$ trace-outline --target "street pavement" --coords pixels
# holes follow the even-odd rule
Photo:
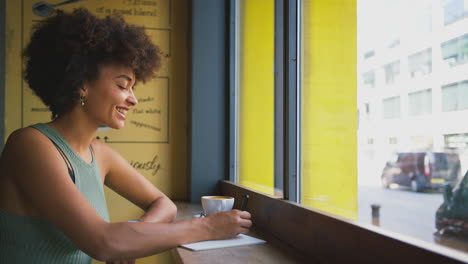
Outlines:
[[[468,253],[468,240],[462,241],[448,238],[441,241],[440,236],[435,235],[435,215],[436,211],[443,201],[442,193],[439,191],[412,192],[409,188],[399,187],[386,189],[376,185],[358,186],[358,222],[368,224],[372,224],[372,212],[371,205],[376,204],[380,205],[378,225],[383,229],[407,235],[428,242],[440,244],[461,250]]]

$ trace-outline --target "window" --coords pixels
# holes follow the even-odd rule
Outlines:
[[[370,105],[371,104],[367,103],[365,105],[365,110],[367,115],[370,115]]]
[[[398,61],[394,61],[384,66],[385,79],[385,83],[388,84],[394,84],[396,80],[400,73],[400,62]]]
[[[448,41],[441,39],[448,34],[433,33],[431,25],[442,25],[441,17],[431,14],[441,14],[443,7],[439,1],[411,1],[380,0],[274,1],[275,5],[267,1],[234,1],[239,9],[238,17],[243,25],[238,27],[238,82],[239,100],[237,106],[238,183],[271,194],[283,194],[285,199],[316,209],[363,223],[371,223],[371,204],[379,200],[387,218],[378,224],[381,229],[389,230],[432,243],[436,243],[434,236],[436,213],[443,201],[439,188],[441,183],[454,184],[463,170],[468,170],[468,149],[466,144],[456,144],[447,135],[468,133],[468,129],[459,125],[459,120],[445,109],[466,109],[468,95],[465,82],[453,81],[451,85],[443,85],[446,79],[454,76],[461,81],[459,73],[448,67],[437,67],[451,56],[458,62],[462,61],[464,37]],[[401,152],[409,157],[405,168],[395,167],[391,157],[397,158]],[[446,177],[434,168],[449,160],[453,162],[444,173],[457,176]],[[258,168],[249,174],[241,168],[250,162]],[[268,99],[268,105],[261,102],[255,95],[255,88]],[[247,56],[244,51],[252,50],[258,52],[262,47],[269,52]],[[367,89],[381,84],[391,85],[396,89]],[[268,33],[255,31],[256,23],[267,29]],[[261,10],[257,9],[249,19],[248,10],[262,5]],[[281,179],[289,185],[276,192]],[[278,179],[277,163],[285,167]],[[430,38],[424,39],[413,31],[426,33]],[[283,117],[284,126],[278,125],[278,114]],[[288,194],[295,185],[297,195],[292,196]],[[297,3],[297,12],[291,11],[292,3]],[[433,56],[432,50],[437,55],[442,44],[442,56]],[[283,91],[278,93],[277,86],[284,86]],[[420,158],[425,157],[448,157],[440,159]],[[265,119],[269,126],[259,126]],[[297,138],[290,138],[295,128]],[[427,89],[428,79],[434,87]],[[289,173],[289,167],[295,169],[295,173]],[[252,151],[258,144],[260,151]],[[422,75],[428,77],[423,79],[415,78]],[[285,159],[277,157],[279,151]],[[292,107],[291,100],[298,104]],[[268,146],[262,144],[266,139]],[[242,148],[251,150],[243,152]]]
[[[368,87],[370,88],[374,88],[375,86],[375,73],[374,71],[370,71],[365,73],[362,75],[363,80],[363,84]]]
[[[442,57],[445,62],[451,67],[464,63],[468,60],[468,34],[463,35],[463,36],[450,40],[446,42],[442,43],[441,47],[442,51]]]
[[[400,97],[392,97],[383,100],[383,117],[384,119],[388,119],[399,118],[400,116]]]
[[[409,56],[408,60],[410,76],[413,78],[418,76],[427,75],[432,72],[432,49],[430,48],[423,51]]]
[[[357,109],[356,96],[356,62],[357,58],[356,49],[355,5],[354,1],[302,1],[301,11],[300,34],[301,48],[300,52],[301,66],[300,96],[301,100],[300,111],[300,152],[299,156],[300,170],[300,202],[305,205],[353,219],[357,219],[357,160],[355,156],[346,154],[356,152]],[[373,73],[368,73],[371,81]]]
[[[373,50],[369,50],[371,51],[367,51],[364,55],[364,58],[367,59],[373,57],[375,55],[375,51]]]
[[[273,69],[274,65],[274,1],[249,1],[238,1],[238,12],[239,16],[237,33],[238,39],[238,91],[239,95],[237,105],[238,124],[237,129],[237,153],[238,157],[237,172],[238,182],[243,185],[266,193],[280,195],[281,190],[275,189],[274,174],[274,77]]]
[[[414,116],[429,114],[431,114],[432,110],[432,92],[431,88],[426,90],[420,91],[412,93],[409,94],[408,103],[409,115]]]
[[[464,210],[445,212],[441,187],[444,183],[454,187],[468,170],[468,146],[463,135],[468,134],[468,125],[460,125],[460,120],[468,120],[468,81],[459,81],[466,80],[466,71],[468,56],[468,28],[460,26],[468,22],[466,1],[405,1],[383,0],[358,0],[358,58],[362,56],[361,50],[375,49],[388,50],[388,46],[397,34],[401,47],[385,53],[377,53],[372,61],[359,60],[357,74],[361,75],[372,69],[383,68],[383,75],[376,74],[375,81],[394,85],[395,89],[378,89],[371,91],[360,86],[358,93],[360,102],[373,102],[374,110],[381,110],[381,114],[375,114],[372,119],[360,119],[358,138],[374,137],[376,143],[371,152],[365,152],[370,146],[360,142],[358,146],[358,168],[359,212],[369,211],[369,205],[380,197],[381,210],[386,210],[393,220],[388,219],[387,223],[380,222],[380,228],[391,230],[429,242],[440,244],[465,252],[468,244],[465,240],[444,244],[447,238],[433,231],[443,229],[435,223],[448,215],[463,217]],[[400,153],[432,158],[419,158],[411,161],[409,166],[390,164],[392,154]],[[426,216],[423,221],[416,211],[424,207],[420,213]],[[358,219],[365,221],[367,216],[361,212]],[[395,82],[395,76],[401,71],[402,76]],[[424,30],[430,28],[423,25],[434,25],[434,30]],[[441,56],[435,56],[440,48]],[[408,78],[402,74],[408,70]],[[447,25],[456,21],[457,25]],[[444,14],[442,17],[432,14]],[[392,25],[393,31],[387,30]],[[419,178],[418,174],[426,176]],[[445,36],[457,36],[451,38]]]
[[[446,112],[451,111],[455,111],[468,109],[468,80],[463,82],[454,84],[447,85],[442,87],[442,111]]]
[[[446,25],[453,22],[460,20],[466,16],[468,15],[468,6],[467,1],[463,0],[444,0],[446,1],[441,1],[443,8],[444,24]]]

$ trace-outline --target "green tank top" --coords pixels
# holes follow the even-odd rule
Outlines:
[[[42,264],[72,264],[91,263],[91,257],[82,252],[68,237],[45,218],[37,217],[33,217],[17,216],[0,209],[0,263],[18,263],[25,264],[29,263]],[[105,221],[109,222],[109,217],[99,168],[92,150],[92,163],[86,162],[74,151],[60,134],[51,127],[45,124],[37,124],[30,127],[36,128],[54,142],[63,152],[69,160],[74,171],[75,177],[75,185],[83,195]],[[50,186],[52,192],[55,186]]]

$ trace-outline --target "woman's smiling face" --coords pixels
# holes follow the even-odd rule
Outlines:
[[[135,83],[135,76],[131,68],[115,65],[107,65],[101,67],[98,79],[87,83],[85,86],[85,103],[83,107],[88,117],[96,121],[100,125],[105,125],[114,129],[119,129],[124,127],[127,114],[131,107],[135,106],[138,102],[134,94],[133,87]]]

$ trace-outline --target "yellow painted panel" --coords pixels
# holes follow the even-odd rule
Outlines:
[[[266,0],[247,1],[239,1],[240,9],[240,27],[239,32],[240,36],[239,59],[239,109],[238,114],[239,126],[238,133],[239,183],[245,186],[270,194],[274,194],[274,167],[273,163],[274,155],[274,44],[274,1]]]
[[[301,143],[301,159],[302,195],[301,200],[303,204],[352,219],[357,219],[357,152],[356,55],[356,0],[304,0],[303,4],[302,17],[302,81],[301,108],[302,112]]]
[[[77,7],[85,7],[99,16],[122,14],[127,22],[144,26],[152,39],[169,58],[158,73],[158,78],[137,86],[135,93],[140,103],[129,113],[125,128],[118,131],[109,131],[99,132],[97,136],[119,152],[148,179],[171,198],[184,201],[187,197],[186,189],[187,179],[186,173],[187,165],[187,128],[187,57],[189,3],[184,0],[153,0],[145,1],[123,0],[118,1],[104,0],[94,0],[92,1],[78,1],[60,6],[62,10],[70,11]],[[21,52],[28,42],[32,25],[43,18],[35,14],[32,7],[39,1],[33,0],[7,0],[6,35],[6,60],[5,139],[16,129],[40,122],[49,122],[51,114],[48,110],[32,92],[22,78],[22,67]],[[112,222],[134,219],[142,214],[141,210],[123,198],[106,188],[106,197]],[[158,255],[138,260],[137,263],[175,263],[169,251]],[[141,166],[141,164],[151,164],[151,166]]]

